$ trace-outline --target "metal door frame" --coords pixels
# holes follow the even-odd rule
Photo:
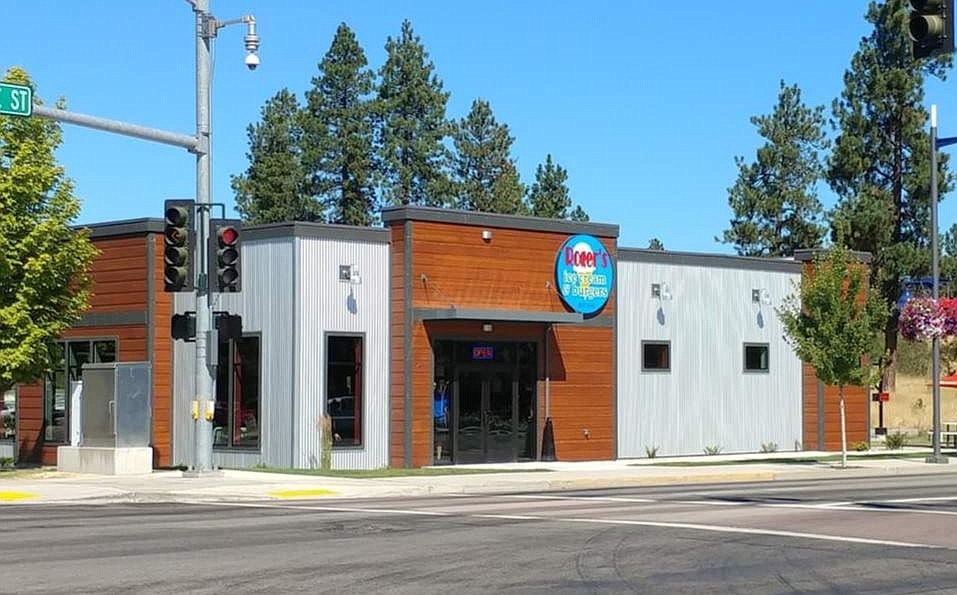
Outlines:
[[[454,366],[453,394],[451,423],[452,464],[460,464],[459,457],[459,417],[461,412],[459,407],[460,395],[460,378],[463,373],[478,373],[481,377],[481,390],[480,402],[482,458],[484,463],[488,463],[488,412],[490,408],[491,376],[496,373],[508,373],[511,379],[511,411],[512,441],[511,455],[508,461],[493,461],[497,462],[513,462],[518,460],[518,399],[519,368],[518,364],[487,363],[489,364],[460,364]]]

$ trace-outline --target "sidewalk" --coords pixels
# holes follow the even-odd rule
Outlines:
[[[0,476],[0,504],[219,501],[267,500],[325,498],[414,497],[433,495],[456,495],[622,487],[758,481],[871,477],[898,475],[957,474],[957,457],[947,465],[927,465],[922,458],[908,459],[877,458],[888,451],[877,451],[870,457],[849,459],[849,469],[835,468],[836,461],[812,463],[794,462],[796,458],[829,456],[834,453],[807,452],[586,462],[516,463],[462,466],[466,468],[515,471],[508,473],[353,478],[237,470],[226,470],[221,477],[184,478],[180,471],[158,471],[147,475],[125,476],[107,476],[68,474],[50,471],[22,475]],[[915,455],[925,454],[927,450],[914,450]]]

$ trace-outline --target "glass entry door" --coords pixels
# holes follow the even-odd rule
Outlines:
[[[455,462],[460,464],[515,461],[518,453],[516,440],[518,422],[517,415],[518,388],[514,373],[510,370],[466,370],[458,372],[458,406],[457,410]]]

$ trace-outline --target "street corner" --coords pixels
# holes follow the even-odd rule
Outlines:
[[[293,489],[279,489],[270,491],[266,494],[271,498],[284,500],[295,499],[309,499],[334,497],[339,495],[336,491],[326,488],[297,488]]]

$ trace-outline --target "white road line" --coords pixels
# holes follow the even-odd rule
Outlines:
[[[954,549],[943,546],[916,543],[841,536],[811,533],[793,532],[789,531],[700,524],[667,522],[602,519],[562,518],[548,519],[567,522],[643,526],[695,530],[714,532],[789,537],[805,539],[901,547],[935,549]]]
[[[858,501],[857,504],[876,503],[880,504],[883,503],[915,503],[924,502],[947,501],[953,501],[957,502],[957,496],[945,496],[943,497],[923,497],[898,499],[874,500]]]
[[[501,496],[507,498],[538,500],[558,500],[581,501],[610,502],[649,503],[659,502],[658,500],[643,498],[609,497],[573,496],[551,495],[529,495],[521,494],[517,495],[511,494]]]
[[[681,501],[675,500],[677,501],[665,501],[670,503],[693,505],[722,506],[742,506],[752,504],[750,502],[734,501],[718,501],[696,500],[687,500]]]
[[[303,510],[322,512],[346,512],[361,513],[470,518],[491,518],[505,520],[534,520],[558,522],[633,526],[640,526],[752,535],[764,535],[768,536],[862,544],[914,548],[953,550],[957,548],[928,544],[822,534],[797,532],[780,530],[675,522],[627,520],[517,515],[469,514],[456,514],[440,512],[400,509],[379,509],[343,507],[292,505],[261,503],[241,503],[193,501],[188,503],[212,506]]]

